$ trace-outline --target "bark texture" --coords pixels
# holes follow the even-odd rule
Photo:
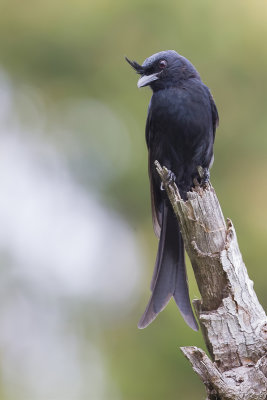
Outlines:
[[[195,372],[200,376],[206,387],[209,400],[267,400],[267,320],[266,315],[253,289],[253,283],[249,278],[238,245],[236,234],[232,223],[228,218],[226,223],[214,190],[210,184],[205,189],[198,187],[192,192],[188,192],[188,198],[186,202],[181,199],[177,186],[168,179],[169,175],[167,169],[156,162],[156,167],[172,205],[178,219],[186,250],[191,261],[201,296],[201,300],[197,300],[193,302],[199,322],[211,359],[200,349],[193,347],[185,347],[181,349],[192,365]]]

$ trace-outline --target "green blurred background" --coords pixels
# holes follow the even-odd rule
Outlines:
[[[225,215],[233,220],[244,259],[262,305],[266,308],[266,252],[267,230],[266,200],[267,196],[267,4],[265,0],[215,1],[211,0],[143,1],[78,0],[74,1],[0,0],[0,257],[1,263],[0,296],[0,400],[68,400],[205,399],[205,393],[202,385],[179,350],[179,346],[194,345],[205,348],[201,335],[192,331],[186,326],[172,301],[151,326],[139,332],[137,323],[146,305],[157,245],[152,229],[144,131],[147,107],[151,93],[148,88],[140,91],[136,88],[137,77],[124,60],[125,55],[140,62],[155,52],[174,48],[194,64],[213,93],[220,114],[220,126],[217,132],[214,164],[211,177]],[[188,264],[191,297],[199,296],[190,265]]]

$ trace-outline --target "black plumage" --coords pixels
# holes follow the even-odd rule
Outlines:
[[[161,188],[161,182],[153,164],[157,160],[171,171],[183,199],[186,199],[187,193],[194,185],[195,179],[204,184],[209,180],[209,169],[213,161],[213,147],[216,128],[218,124],[218,112],[211,94],[207,86],[202,82],[198,72],[188,60],[172,50],[157,53],[146,59],[142,65],[126,59],[140,76],[137,87],[150,86],[153,92],[149,106],[146,127],[146,141],[148,149],[148,164],[150,182],[152,213],[154,230],[159,239],[158,253],[151,285],[152,294],[146,309],[139,323],[139,328],[143,328],[153,321],[157,315],[166,305],[172,296],[189,326],[197,331],[198,327],[190,303],[185,265],[184,246],[178,223],[166,194]],[[202,167],[202,176],[199,175],[199,167]]]

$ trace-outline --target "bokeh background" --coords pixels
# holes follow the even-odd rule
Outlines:
[[[242,253],[262,305],[266,307],[267,180],[267,4],[265,0],[226,0],[222,2],[210,0],[145,1],[101,0],[76,1],[0,0],[0,7],[0,358],[0,400],[68,400],[205,399],[202,385],[179,350],[179,346],[191,345],[204,346],[200,333],[193,332],[186,326],[172,301],[151,326],[140,332],[137,323],[146,305],[157,245],[152,229],[144,131],[147,107],[151,93],[149,89],[137,90],[137,77],[124,60],[125,55],[140,62],[158,50],[175,49],[193,62],[214,95],[220,115],[220,126],[217,132],[214,165],[211,176],[225,215],[232,218],[236,228]],[[188,264],[191,297],[199,296],[190,265]]]

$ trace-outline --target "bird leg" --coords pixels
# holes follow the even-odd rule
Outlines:
[[[175,182],[176,178],[175,174],[170,170],[168,170],[168,174],[166,178],[164,183],[162,181],[160,187],[160,188],[163,192],[165,190],[164,185],[165,184],[168,184],[172,182]]]
[[[210,175],[209,168],[203,168],[202,166],[198,166],[198,172],[201,179],[201,183],[200,181],[201,186],[205,188],[208,184],[209,183]]]

